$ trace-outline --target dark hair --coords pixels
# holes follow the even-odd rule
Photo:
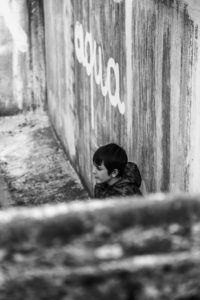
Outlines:
[[[109,176],[113,170],[117,169],[119,173],[119,176],[122,176],[125,167],[128,161],[127,155],[124,149],[116,144],[114,143],[109,143],[111,144],[104,145],[97,149],[93,156],[93,162],[95,165],[100,166],[103,162],[108,171]]]

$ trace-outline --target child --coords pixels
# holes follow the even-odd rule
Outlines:
[[[115,196],[143,195],[140,190],[141,180],[141,176],[138,168],[136,164],[128,161],[127,155],[124,149],[116,144],[112,143],[101,147],[94,153],[93,160],[94,167],[93,172],[96,182],[94,190],[94,198],[103,198]]]

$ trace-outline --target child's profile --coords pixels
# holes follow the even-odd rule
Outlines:
[[[128,162],[128,158],[126,152],[123,148],[118,145],[114,143],[112,143],[99,147],[93,155],[93,173],[95,181],[94,194],[94,198],[102,198],[118,196],[143,195],[141,194],[140,187],[142,179],[138,168],[136,164],[132,162]]]

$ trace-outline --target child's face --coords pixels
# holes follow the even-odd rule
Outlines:
[[[107,183],[109,184],[111,182],[112,178],[112,174],[108,175],[108,171],[104,164],[103,163],[99,166],[98,166],[94,164],[93,167],[93,172],[96,183]]]

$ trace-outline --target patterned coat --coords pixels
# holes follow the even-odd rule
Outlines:
[[[123,196],[138,195],[142,196],[142,194],[140,190],[141,181],[142,181],[141,177],[140,172],[136,164],[132,162],[128,162],[124,171],[124,173],[122,177],[114,184],[110,186],[108,184],[104,183],[96,184],[94,190],[94,197],[97,198],[103,198],[119,196]]]

